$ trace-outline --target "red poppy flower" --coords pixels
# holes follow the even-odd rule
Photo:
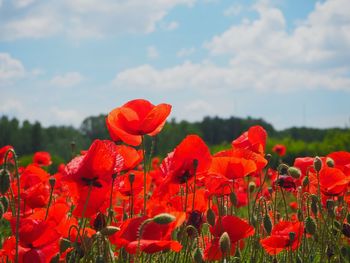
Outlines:
[[[194,172],[198,178],[206,174],[210,166],[212,159],[209,149],[202,139],[196,135],[189,135],[177,146],[173,152],[169,154],[163,161],[160,168],[164,176],[166,181],[172,183],[182,184],[194,177]]]
[[[276,144],[272,149],[273,153],[274,152],[281,157],[285,155],[286,153],[286,147],[284,145],[280,144]]]
[[[152,104],[148,101],[143,99],[137,99],[128,102],[122,106],[114,109],[107,116],[106,122],[111,138],[115,141],[122,141],[128,144],[135,146],[139,145],[141,142],[141,136],[146,134],[152,136],[158,134],[162,129],[171,110],[171,105],[162,103],[156,106]]]
[[[320,185],[322,193],[329,196],[333,196],[341,194],[346,190],[350,180],[350,178],[345,175],[341,170],[336,168],[331,168],[326,166],[321,169],[319,177],[320,181]]]
[[[346,174],[350,176],[350,152],[340,151],[339,152],[335,152],[331,153],[328,155],[326,156],[332,158],[334,162],[334,167],[339,169],[343,171]]]
[[[7,145],[0,148],[0,165],[2,165],[3,164],[5,160],[4,160],[6,152],[11,149],[13,150],[13,147],[9,145]],[[12,156],[12,153],[9,153],[8,158],[8,160],[11,160]]]
[[[295,222],[281,221],[272,228],[271,236],[260,240],[260,242],[265,251],[271,255],[275,255],[279,253],[283,250],[290,247],[293,251],[297,249],[301,242],[301,238],[304,230],[303,223],[299,222]],[[293,233],[294,237],[291,241],[291,233]]]
[[[52,164],[51,157],[51,155],[47,152],[42,151],[40,152],[36,152],[33,157],[33,163],[38,165],[41,166],[48,166]]]
[[[101,181],[104,181],[108,183],[112,180],[112,175],[115,171],[117,157],[116,148],[114,142],[106,140],[103,141],[99,140],[95,140],[90,147],[88,151],[85,155],[76,157],[69,163],[67,165],[65,170],[66,178],[75,182],[82,186],[91,184],[96,187],[101,187],[102,185]]]
[[[214,237],[210,244],[209,243],[204,252],[204,260],[219,260],[223,257],[219,244],[219,240],[221,236],[226,231],[230,239],[232,245],[231,250],[231,254],[235,253],[235,248],[238,242],[254,234],[255,229],[246,222],[238,217],[234,216],[226,215],[228,216],[219,217],[216,221],[215,225],[209,229]]]
[[[260,126],[253,126],[250,128],[239,137],[232,142],[232,146],[235,148],[239,148],[248,149],[257,153],[264,154],[265,149],[266,145],[267,134],[264,128]]]
[[[155,253],[161,251],[167,250],[171,250],[176,252],[180,251],[182,247],[180,243],[171,239],[171,234],[173,230],[174,230],[178,223],[175,221],[169,224],[163,225],[152,222],[147,223],[143,229],[140,241],[140,251],[147,253]],[[112,242],[116,244],[118,248],[119,247],[125,247],[127,252],[131,254],[136,254],[138,247],[138,234],[141,224],[149,218],[146,216],[125,220],[120,227],[120,231],[117,232],[112,238]]]

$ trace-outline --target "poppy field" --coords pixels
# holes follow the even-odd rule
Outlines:
[[[68,163],[59,165],[57,171],[49,173],[48,168],[51,164],[51,157],[49,152],[36,152],[31,163],[25,166],[18,162],[16,151],[11,145],[0,146],[0,262],[138,262],[290,262],[350,262],[350,216],[349,211],[350,153],[340,149],[325,156],[300,156],[291,163],[284,163],[283,158],[288,151],[284,145],[278,144],[271,149],[266,149],[267,133],[262,126],[253,126],[232,141],[230,148],[217,152],[212,152],[202,138],[194,134],[186,136],[164,159],[153,155],[155,138],[162,130],[171,112],[171,105],[163,103],[156,106],[144,99],[135,99],[110,111],[106,119],[110,140],[94,140],[88,149],[74,155]],[[147,138],[153,141],[151,145],[145,143]]]

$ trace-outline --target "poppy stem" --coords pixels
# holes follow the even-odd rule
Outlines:
[[[4,162],[4,166],[5,170],[7,167],[7,163],[9,154],[12,153],[14,161],[15,167],[15,175],[17,182],[17,204],[16,223],[16,244],[15,257],[15,261],[16,263],[19,262],[19,235],[20,215],[20,206],[21,202],[20,195],[20,180],[18,168],[18,161],[17,156],[14,150],[13,149],[9,149],[6,153],[5,155]]]
[[[111,190],[109,203],[108,216],[108,220],[106,221],[110,222],[112,221],[113,215],[112,205],[113,193],[114,183],[117,176],[117,174],[113,174],[112,177],[112,181]]]
[[[286,219],[289,220],[288,209],[285,196],[284,192],[281,186],[282,199],[283,199],[286,215]]]
[[[146,164],[147,166],[146,154],[145,143],[145,139],[144,135],[140,138],[142,138],[142,143],[143,159],[143,163],[144,181],[144,200],[143,215],[146,215],[146,211],[147,195],[146,189],[147,185],[147,169]]]

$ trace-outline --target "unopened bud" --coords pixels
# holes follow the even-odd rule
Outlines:
[[[230,200],[230,202],[233,204],[231,205],[237,206],[237,197],[235,193],[233,192],[231,192],[229,196]]]
[[[0,170],[0,193],[4,195],[9,190],[10,186],[10,174],[7,169],[4,169]]]
[[[301,171],[298,168],[294,167],[289,167],[287,171],[289,175],[296,179],[299,179],[301,175]]]
[[[204,262],[203,258],[203,254],[201,250],[202,249],[196,248],[193,254],[193,258],[195,263],[202,263]]]
[[[314,164],[314,168],[318,173],[322,168],[322,159],[321,161],[320,157],[316,156],[314,159],[314,161],[313,166]]]
[[[256,186],[255,182],[251,182],[253,181],[249,182],[248,188],[249,192],[249,193],[253,193],[256,188]]]
[[[331,199],[327,199],[326,201],[326,205],[327,211],[329,216],[333,217],[335,216],[334,209],[334,200]]]
[[[96,217],[93,223],[93,226],[96,231],[99,231],[106,227],[107,223],[106,216],[102,213],[99,212]]]
[[[270,235],[272,230],[272,223],[270,217],[266,214],[263,219],[263,225],[266,232]]]
[[[277,169],[279,174],[282,175],[286,175],[289,168],[289,166],[283,163],[279,165]]]
[[[302,182],[302,186],[305,187],[307,187],[309,184],[309,177],[307,176],[305,176]]]
[[[326,163],[328,167],[334,167],[334,160],[332,158],[328,157],[326,159]]]
[[[120,228],[115,226],[108,226],[104,228],[100,231],[101,234],[106,236],[110,236],[114,234],[118,231],[120,230]]]
[[[4,208],[4,212],[6,212],[8,209],[9,205],[9,201],[7,197],[5,196],[1,196],[0,199],[0,203],[2,204]]]
[[[344,223],[342,228],[342,232],[344,235],[345,236],[349,238],[350,238],[350,224],[348,223]]]
[[[2,219],[2,217],[5,211],[3,204],[0,202],[0,219]]]
[[[163,213],[159,214],[154,217],[153,217],[152,221],[158,224],[168,224],[172,222],[176,219],[176,217],[170,214],[166,213]]]
[[[62,253],[68,249],[72,245],[70,240],[65,238],[62,238],[60,241],[59,248],[60,246],[60,253]]]
[[[289,232],[289,242],[291,245],[294,241],[296,236],[296,233],[294,232]]]
[[[207,211],[207,222],[212,226],[216,225],[215,224],[215,219],[216,217],[214,212],[210,207]]]
[[[306,233],[313,235],[316,233],[316,224],[313,218],[309,217],[308,216],[305,220],[305,225]]]
[[[56,181],[56,180],[52,175],[49,179],[49,183],[52,189],[53,188],[54,188]]]
[[[230,238],[227,232],[224,232],[221,236],[219,240],[219,243],[221,251],[224,255],[229,253],[231,248],[231,243]]]
[[[266,160],[269,161],[270,161],[270,160],[272,157],[272,155],[270,154],[266,154],[265,157]]]
[[[318,203],[318,197],[315,195],[311,195],[311,209],[312,213],[316,216],[318,212],[317,201]]]

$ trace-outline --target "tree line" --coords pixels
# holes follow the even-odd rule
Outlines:
[[[268,137],[267,152],[271,152],[272,145],[279,143],[286,145],[288,154],[284,160],[291,163],[296,156],[306,156],[325,155],[332,151],[337,151],[341,150],[350,151],[350,130],[341,128],[321,129],[302,127],[294,127],[278,131],[269,123],[262,119],[230,117],[231,118],[210,117],[206,117],[199,121],[195,122],[179,121],[172,119],[166,123],[162,132],[152,141],[148,138],[147,143],[153,145],[155,155],[164,156],[176,146],[187,134],[199,134],[214,152],[229,147],[232,140],[236,138],[250,127],[254,125],[260,125],[264,127],[268,133]],[[14,146],[19,156],[26,156],[38,151],[48,151],[59,161],[65,162],[69,160],[75,152],[88,148],[91,142],[95,139],[109,139],[108,133],[105,123],[105,115],[87,117],[81,124],[79,128],[75,128],[70,126],[57,126],[43,127],[39,122],[31,123],[28,121],[21,122],[15,118],[9,118],[3,115],[0,119],[0,147],[8,144]]]

